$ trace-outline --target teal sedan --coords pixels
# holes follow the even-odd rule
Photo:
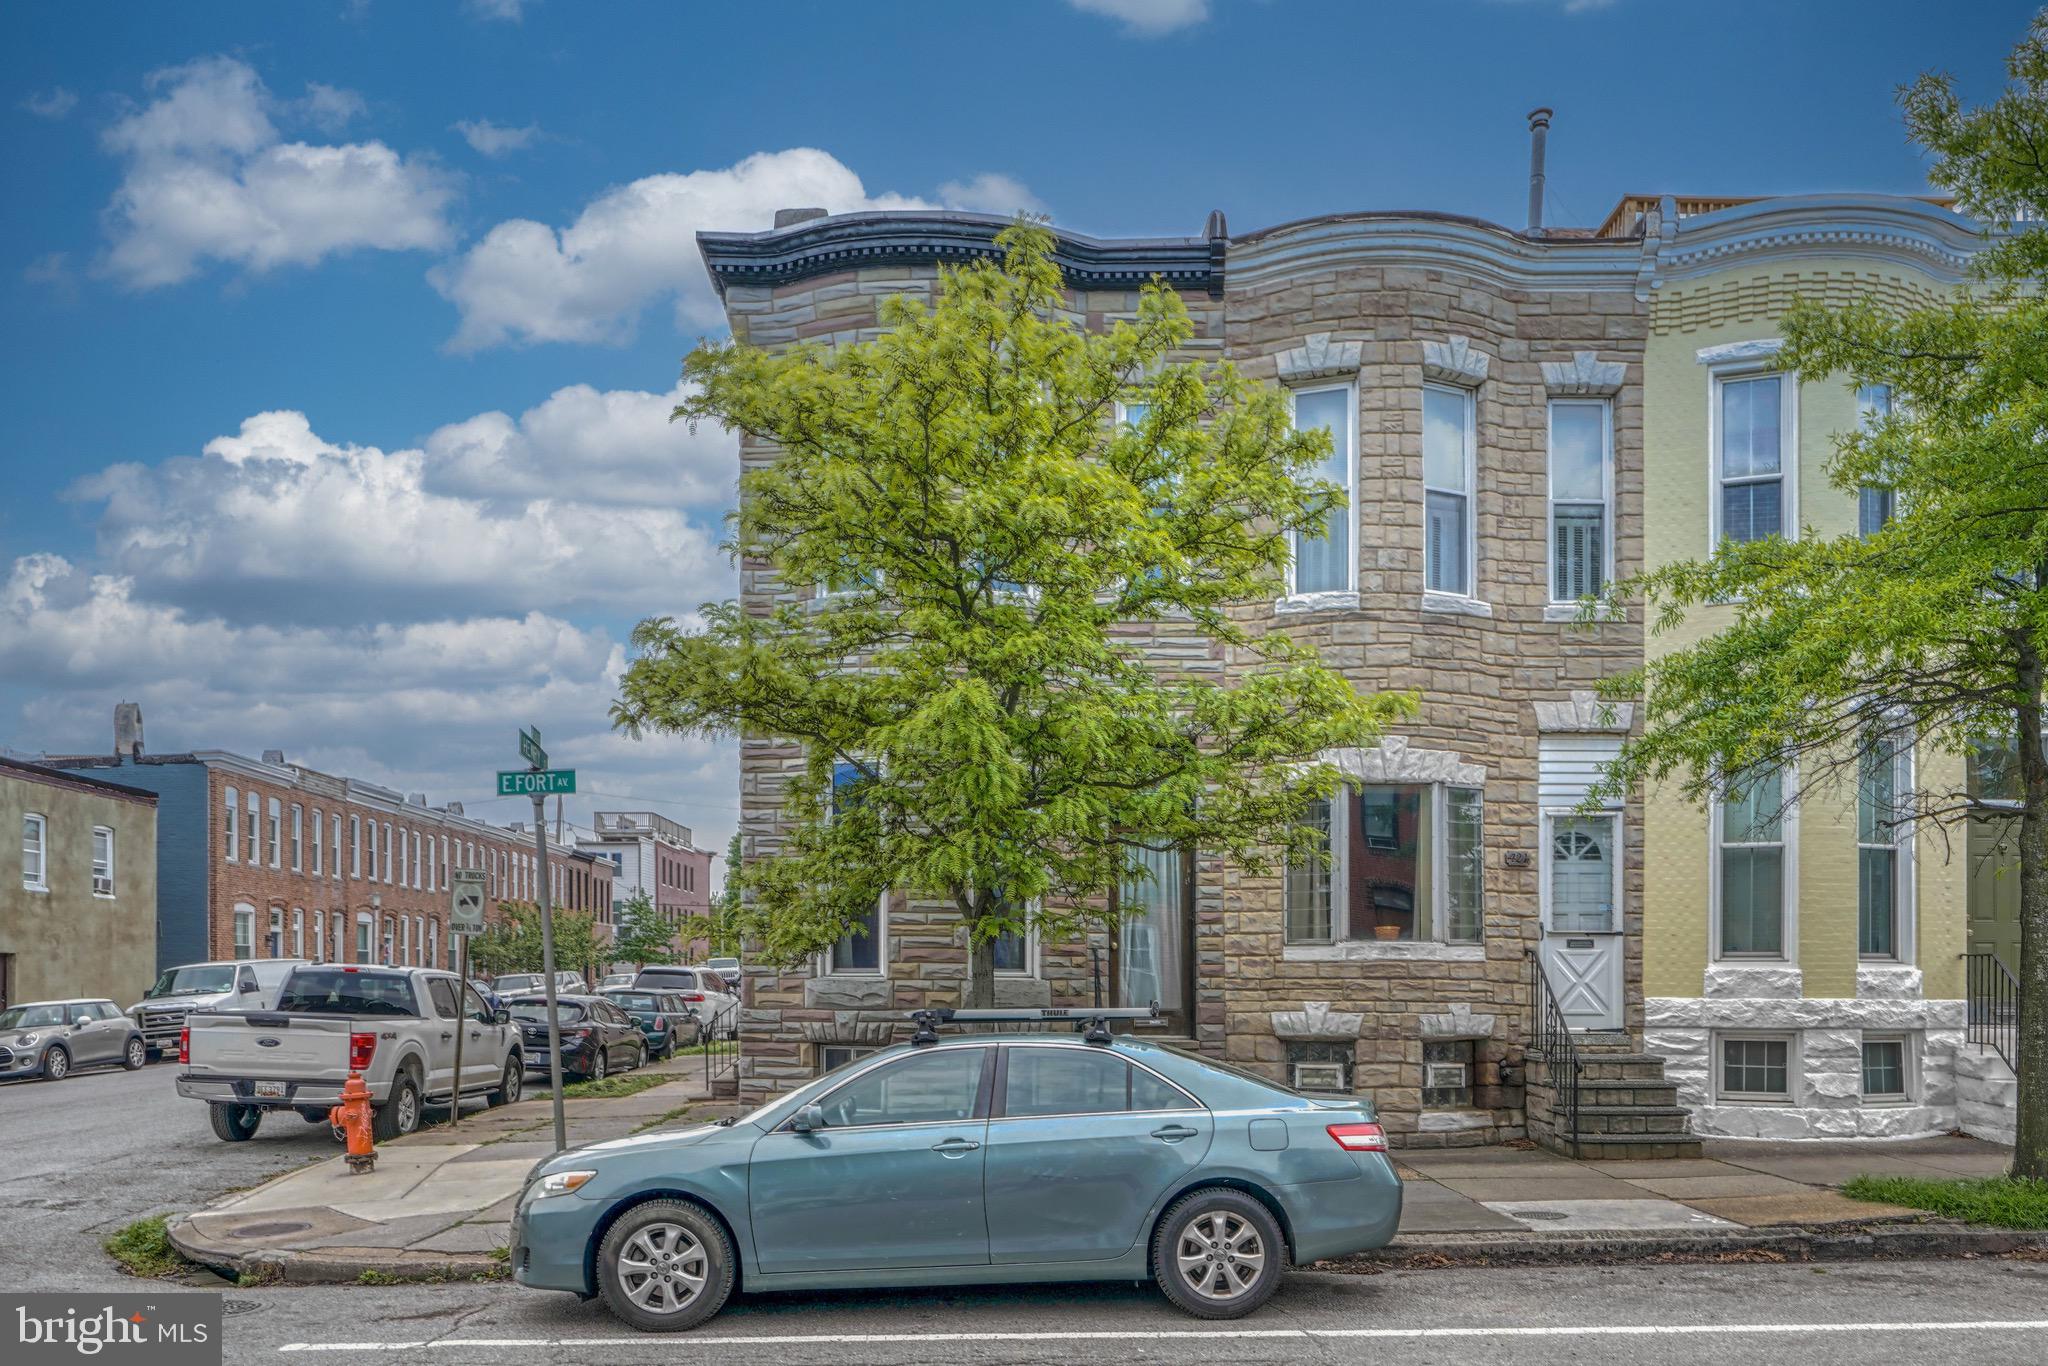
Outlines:
[[[685,1330],[717,1314],[737,1285],[747,1291],[1153,1279],[1172,1303],[1200,1319],[1232,1319],[1254,1311],[1273,1294],[1285,1266],[1381,1247],[1395,1236],[1403,1194],[1368,1102],[1309,1098],[1259,1076],[1128,1037],[1003,1034],[895,1046],[858,1059],[736,1120],[571,1149],[536,1165],[518,1199],[511,1231],[511,1264],[519,1284],[601,1298],[616,1317],[641,1330]]]

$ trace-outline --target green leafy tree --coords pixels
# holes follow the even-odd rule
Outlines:
[[[686,918],[680,936],[687,941],[702,940],[707,944],[709,956],[742,957],[745,931],[740,887],[731,874],[742,864],[742,837],[736,832],[730,839],[726,855],[728,875],[717,896],[712,898],[705,914]]]
[[[1032,931],[1054,943],[1114,922],[1132,845],[1213,850],[1263,869],[1311,800],[1335,789],[1336,773],[1313,759],[1325,747],[1370,743],[1414,698],[1360,693],[1290,637],[1248,629],[1231,608],[1279,595],[1293,531],[1318,535],[1343,491],[1306,475],[1328,452],[1326,433],[1294,431],[1284,396],[1223,367],[1172,361],[1193,330],[1180,297],[1156,283],[1142,291],[1135,320],[1090,334],[1069,317],[1049,231],[1021,221],[998,238],[1007,260],[945,270],[935,306],[899,294],[883,305],[884,336],[868,343],[770,353],[739,343],[701,345],[683,367],[697,391],[675,415],[717,421],[780,454],[743,474],[731,551],[774,567],[784,584],[835,590],[821,600],[764,612],[708,603],[700,630],[664,618],[642,622],[613,719],[629,731],[763,735],[801,744],[808,763],[789,785],[785,836],[777,854],[731,870],[748,938],[769,962],[792,963],[839,940],[892,888],[952,902],[968,930],[969,1006],[992,1003],[995,940]],[[1175,632],[1221,642],[1235,661],[1232,681],[1162,671],[1147,658],[1131,625],[1171,620]],[[1143,403],[1141,421],[1119,425],[1118,401]],[[834,798],[835,765],[856,775]]]
[[[1891,490],[1896,514],[1874,535],[1723,544],[1709,560],[1668,565],[1624,587],[1647,595],[1659,631],[1712,606],[1731,615],[1727,627],[1615,683],[1612,693],[1646,697],[1646,726],[1608,773],[1606,792],[1676,778],[1696,801],[1769,768],[1784,774],[1783,798],[1854,790],[1900,745],[1956,757],[1915,766],[1915,789],[1898,794],[1892,820],[1948,825],[1969,820],[1999,822],[2006,851],[2017,850],[2021,936],[2016,1174],[2048,1178],[2048,760],[2043,741],[2044,679],[2048,679],[2048,303],[2048,160],[2048,16],[2041,17],[2010,59],[2011,86],[1992,106],[1966,111],[1947,77],[1929,74],[1899,92],[1911,135],[1935,157],[1931,179],[1956,195],[1958,207],[1994,227],[1994,242],[1978,263],[1983,283],[1941,306],[1897,315],[1869,302],[1833,311],[1807,301],[1788,314],[1779,364],[1807,378],[1892,386],[1893,415],[1839,439],[1826,470],[1833,486],[1852,497],[1865,488]],[[1987,754],[2015,759],[2009,806],[1963,775],[1983,771]]]
[[[536,973],[545,970],[538,907],[534,902],[499,902],[499,919],[480,934],[471,937],[469,952],[472,969],[493,977],[509,973]],[[599,941],[594,913],[557,908],[552,914],[556,971],[576,971],[588,978],[609,960],[611,946]]]
[[[617,905],[615,923],[615,940],[611,950],[613,958],[643,967],[650,963],[675,963],[678,958],[678,927],[665,919],[643,889]]]

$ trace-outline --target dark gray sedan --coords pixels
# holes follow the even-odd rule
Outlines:
[[[0,1011],[0,1081],[39,1077],[53,1081],[62,1080],[78,1068],[114,1065],[137,1071],[147,1062],[147,1051],[140,1029],[109,999],[82,998],[73,1000],[19,1004]]]

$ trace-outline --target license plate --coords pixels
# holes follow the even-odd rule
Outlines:
[[[286,1083],[279,1081],[257,1081],[254,1086],[254,1095],[258,1098],[266,1098],[283,1099],[286,1094]]]

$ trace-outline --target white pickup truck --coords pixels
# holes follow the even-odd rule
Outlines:
[[[379,1141],[399,1137],[418,1128],[425,1103],[448,1104],[457,1091],[498,1105],[519,1099],[524,1070],[519,1030],[450,972],[426,969],[327,964],[298,966],[284,979],[274,1009],[191,1014],[179,1047],[178,1094],[208,1102],[212,1128],[223,1141],[243,1141],[254,1135],[265,1111],[296,1110],[308,1123],[325,1123],[350,1071],[361,1072],[375,1109],[374,1132]],[[454,1077],[456,1032],[463,1031],[462,1078]]]

